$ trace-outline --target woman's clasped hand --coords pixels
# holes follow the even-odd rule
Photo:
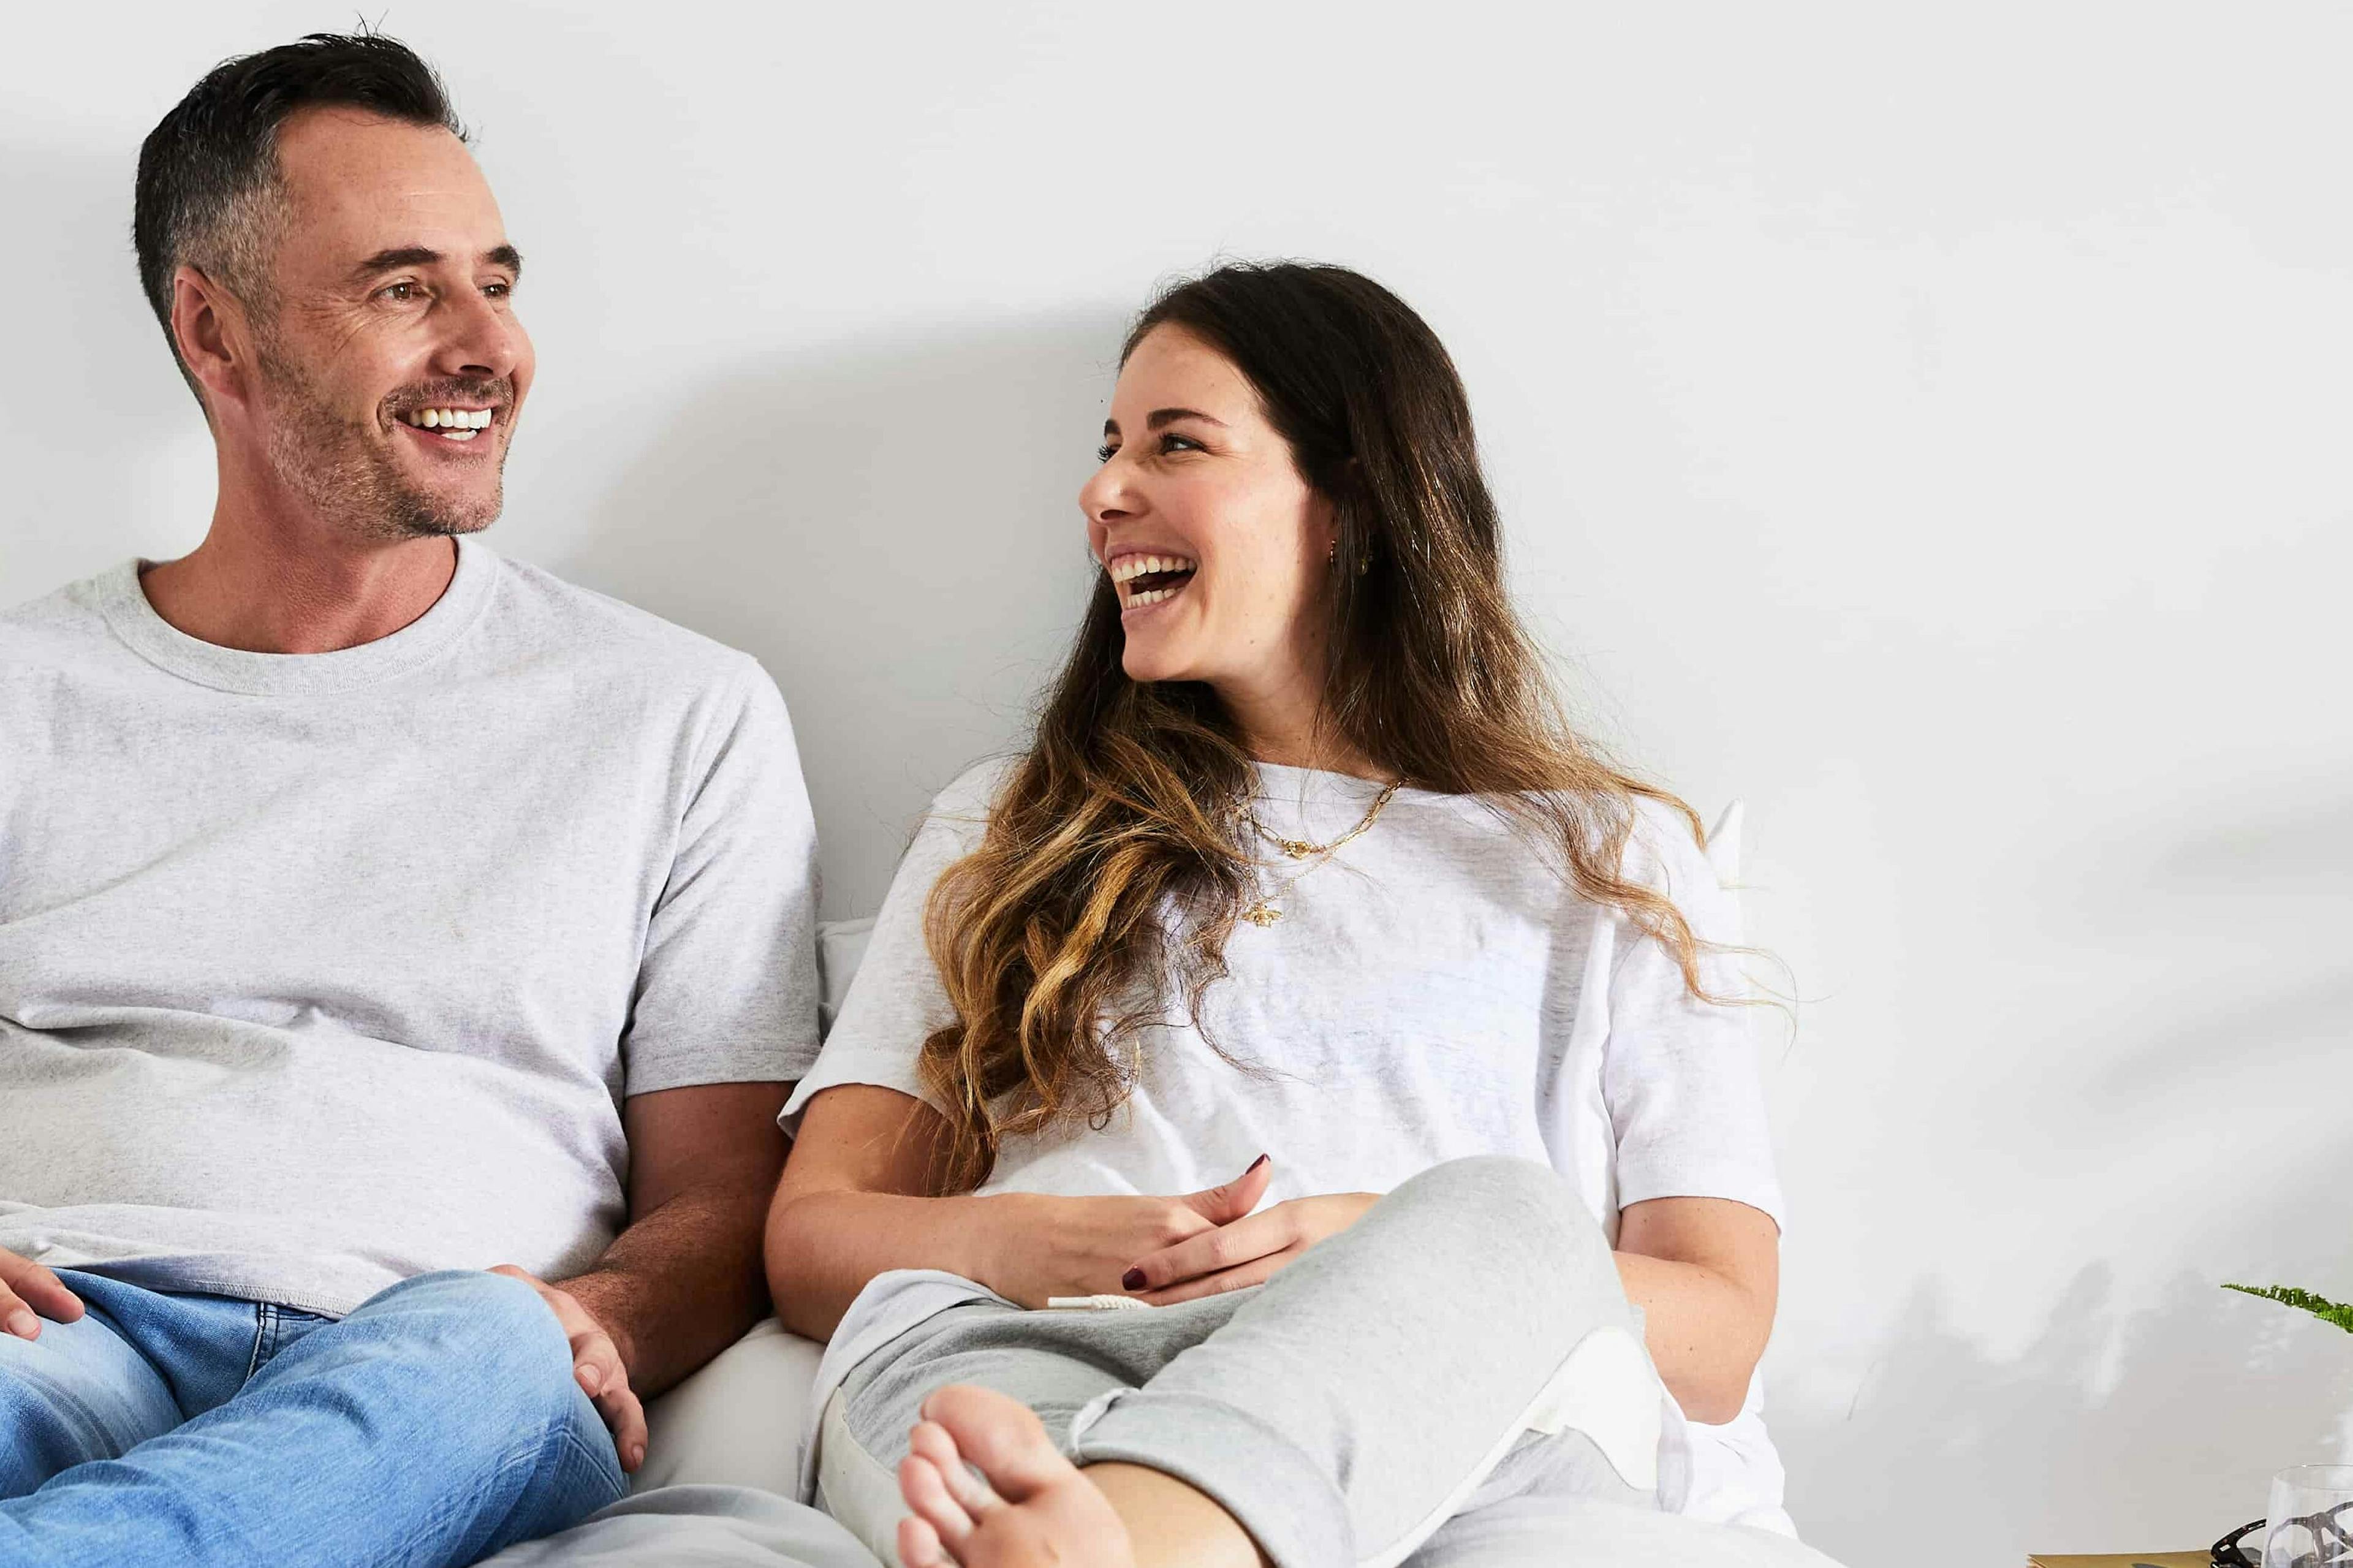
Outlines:
[[[1371,1193],[1329,1194],[1279,1203],[1255,1213],[1273,1175],[1270,1160],[1262,1155],[1241,1176],[1228,1184],[1174,1197],[1118,1196],[1078,1197],[1008,1193],[990,1201],[1006,1205],[985,1280],[998,1293],[1025,1307],[1040,1308],[1058,1299],[1124,1293],[1154,1305],[1166,1305],[1261,1284],[1319,1240],[1346,1228],[1377,1200]]]

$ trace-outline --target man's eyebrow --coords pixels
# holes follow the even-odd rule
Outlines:
[[[442,253],[427,247],[412,246],[383,249],[359,264],[353,270],[354,278],[364,278],[402,268],[433,266],[446,259]],[[482,254],[481,260],[490,265],[505,268],[520,278],[523,259],[514,246],[502,244]]]
[[[360,263],[353,270],[353,277],[360,278],[403,268],[433,265],[444,259],[442,254],[428,247],[413,246],[382,250]]]
[[[1156,430],[1178,420],[1191,418],[1224,428],[1224,422],[1199,411],[1183,407],[1166,407],[1153,411],[1146,418],[1147,428]]]

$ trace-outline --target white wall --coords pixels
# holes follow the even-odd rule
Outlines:
[[[1602,731],[1703,805],[1751,803],[1755,928],[1799,978],[1802,1027],[1770,1057],[1779,1140],[1794,1204],[1773,1406],[1801,1523],[1854,1563],[1997,1564],[2024,1550],[2192,1546],[2261,1511],[2269,1469],[2353,1451],[2353,1339],[2212,1283],[2274,1278],[2353,1296],[2353,707],[2347,699],[2353,342],[2353,22],[2340,6],[964,5],[391,5],[384,24],[440,61],[532,266],[522,302],[543,366],[495,544],[758,652],[792,700],[825,839],[829,912],[872,908],[914,810],[962,762],[1012,735],[1083,590],[1076,507],[1122,322],[1160,277],[1225,252],[1343,259],[1398,286],[1458,353],[1508,510],[1518,585]],[[135,144],[215,58],[353,20],[348,5],[58,7],[12,14],[0,56],[0,285],[11,374],[0,378],[0,600],[198,538],[211,501],[206,441],[136,295],[126,237]]]

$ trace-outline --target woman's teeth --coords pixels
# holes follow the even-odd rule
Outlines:
[[[489,409],[427,408],[410,411],[400,416],[403,422],[423,429],[437,430],[443,438],[455,442],[469,441],[492,422],[494,410]]]
[[[1192,558],[1172,555],[1137,553],[1119,557],[1107,569],[1121,595],[1124,608],[1143,607],[1160,603],[1183,591],[1198,567]]]
[[[1168,555],[1131,554],[1115,561],[1108,570],[1114,584],[1124,584],[1137,577],[1161,572],[1190,572],[1197,569],[1198,563],[1188,558]]]

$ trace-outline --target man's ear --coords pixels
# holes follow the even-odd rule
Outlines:
[[[240,301],[198,268],[184,263],[175,268],[173,279],[172,331],[174,342],[190,375],[203,387],[208,405],[245,401],[247,373],[251,362],[250,321]]]

